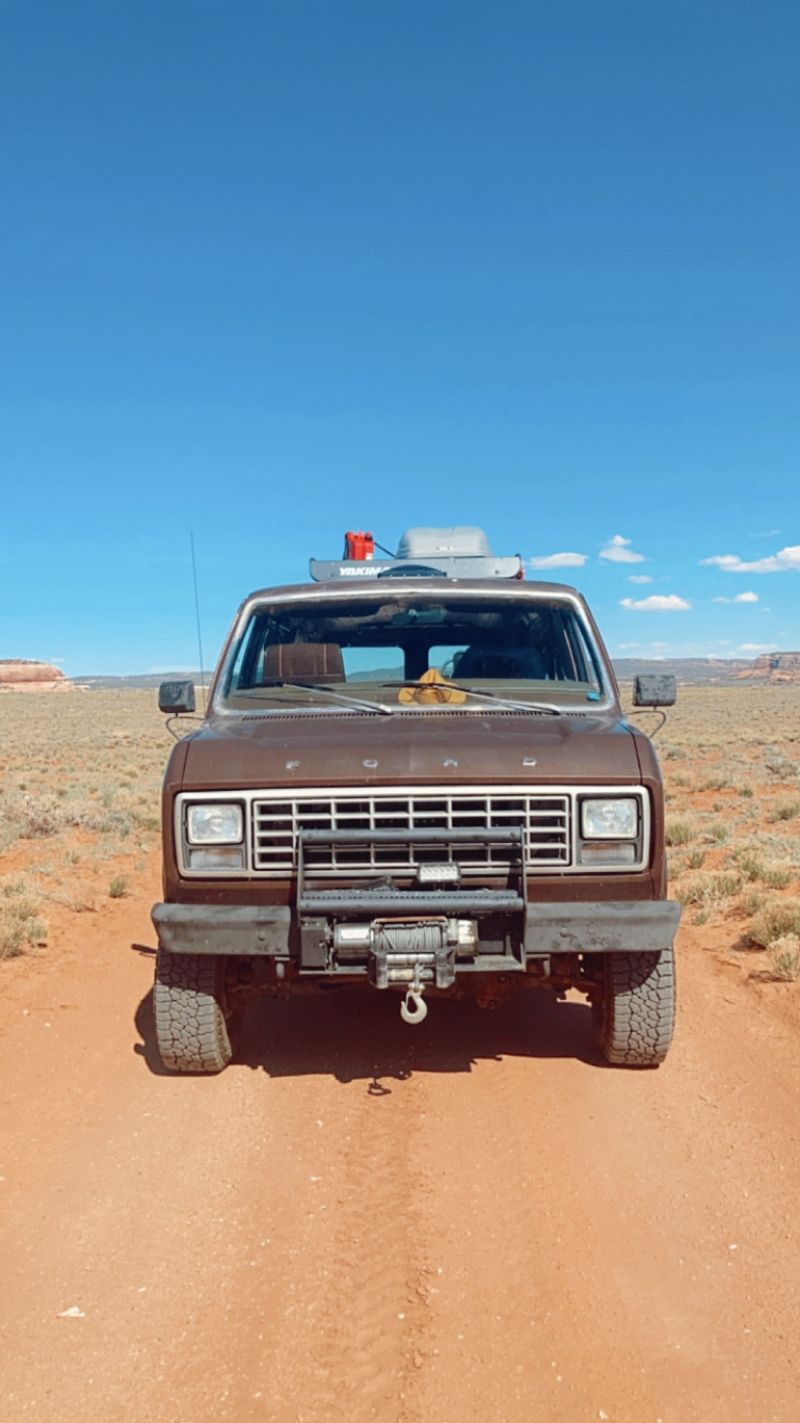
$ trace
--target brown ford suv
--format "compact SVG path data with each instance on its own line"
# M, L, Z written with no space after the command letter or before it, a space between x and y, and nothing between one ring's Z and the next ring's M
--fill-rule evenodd
M438 994L470 995L489 1007L519 989L582 990L592 1003L599 1046L609 1063L652 1067L664 1060L672 1037L675 1001L673 941L680 910L667 896L661 775L651 740L624 719L609 659L584 599L569 586L523 580L520 559L494 559L480 530L416 530L403 537L397 556L311 564L313 583L254 592L241 606L216 668L202 725L177 742L168 763L163 790L164 894L152 911L159 942L154 995L157 1040L164 1066L179 1072L219 1072L232 1057L239 1011L255 994L290 995L342 983L399 991L401 1013L408 1023L420 1023ZM642 706L668 705L676 695L672 678L637 678L633 701ZM173 714L195 710L192 683L165 683L159 705Z

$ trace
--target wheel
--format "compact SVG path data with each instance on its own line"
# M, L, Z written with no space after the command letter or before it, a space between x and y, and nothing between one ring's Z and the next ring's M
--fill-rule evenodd
M232 1049L229 1021L226 1017L223 987L225 959L217 956L168 953L160 948L157 955L154 992L154 1015L157 1045L163 1065L169 1070L180 1073L217 1073L231 1061Z
M675 1015L675 972L674 947L660 952L604 954L604 992L602 1004L598 1006L596 1030L598 1043L608 1062L617 1065L656 1067L664 1061L672 1040Z

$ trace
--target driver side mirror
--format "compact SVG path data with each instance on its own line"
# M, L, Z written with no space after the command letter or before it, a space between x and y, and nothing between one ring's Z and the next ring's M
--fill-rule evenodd
M172 715L183 713L194 713L196 705L194 683L190 680L168 681L160 683L158 703L160 712Z
M640 674L634 677L633 694L633 706L642 707L658 708L675 705L677 696L677 685L675 676L671 674Z

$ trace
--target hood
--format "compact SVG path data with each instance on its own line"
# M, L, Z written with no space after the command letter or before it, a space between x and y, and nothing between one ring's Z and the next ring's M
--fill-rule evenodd
M632 730L614 714L544 717L504 713L401 713L388 718L324 712L318 713L214 718L189 738L183 780L184 789L244 789L282 787L430 784L439 785L471 783L632 784L642 781Z

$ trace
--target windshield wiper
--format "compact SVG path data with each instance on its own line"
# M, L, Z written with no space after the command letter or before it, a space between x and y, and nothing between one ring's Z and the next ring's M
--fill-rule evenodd
M394 709L382 703L364 700L336 691L329 687L322 685L291 680L270 680L251 690L258 691L267 690L275 688L288 688L309 691L325 695L342 704L352 706L359 709L371 712L378 712L385 715L394 715Z
M427 683L416 680L399 680L381 683L381 686L389 688L394 687L418 688L426 690L452 687L478 699L491 701L497 706L509 709L560 716L562 713L560 708L549 704L525 702L503 697L497 693L475 689L454 681Z

